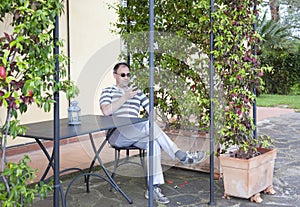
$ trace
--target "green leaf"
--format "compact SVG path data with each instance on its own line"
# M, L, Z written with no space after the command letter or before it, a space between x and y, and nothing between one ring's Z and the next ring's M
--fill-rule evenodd
M50 106L51 106L49 102L45 102L44 106L44 110L45 112L49 112L51 108Z

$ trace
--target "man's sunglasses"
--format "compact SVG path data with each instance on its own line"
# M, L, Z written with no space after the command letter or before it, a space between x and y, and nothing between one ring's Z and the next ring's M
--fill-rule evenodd
M126 77L124 76L130 77L130 73L124 74L126 73L120 73L122 74L114 73L121 76L122 77Z

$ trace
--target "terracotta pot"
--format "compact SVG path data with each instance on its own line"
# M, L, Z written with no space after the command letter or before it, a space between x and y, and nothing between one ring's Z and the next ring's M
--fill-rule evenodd
M220 162L221 172L223 175L224 186L225 194L224 192L225 197L227 196L231 196L243 198L249 198L271 187L272 187L274 167L275 160L277 152L276 149L259 149L260 152L263 152L263 154L253 158L247 160L229 157L227 156L220 156Z

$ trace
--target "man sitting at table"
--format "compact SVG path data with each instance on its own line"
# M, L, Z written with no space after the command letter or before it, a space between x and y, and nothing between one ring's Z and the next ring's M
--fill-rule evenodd
M103 88L99 101L100 107L104 115L111 115L127 117L138 117L140 112L140 105L149 113L149 100L145 94L138 90L129 86L130 80L130 69L127 63L122 62L115 65L113 69L113 75L117 83L111 87ZM164 180L161 163L161 149L163 149L169 156L175 160L176 158L185 164L195 164L204 161L205 157L205 153L201 151L195 152L184 152L178 148L178 146L154 123L154 140L153 163L153 180L154 190L153 195L155 200L160 203L169 203L169 199L161 192L159 185L164 184ZM124 127L117 128L111 136L109 141L111 145L121 147L133 145L143 149L148 149L149 131L149 121L143 122ZM148 190L147 188L145 196L148 200L149 197Z

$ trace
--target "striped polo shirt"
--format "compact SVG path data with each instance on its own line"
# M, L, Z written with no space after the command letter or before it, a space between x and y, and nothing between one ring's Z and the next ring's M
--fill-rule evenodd
M133 98L129 99L117 110L111 115L113 115L125 117L138 117L140 112L140 107L146 108L149 104L149 100L145 94L139 91ZM124 93L124 91L116 86L117 85L113 85L112 87L103 88L99 101L100 106L103 104L110 104L115 101L122 97Z

